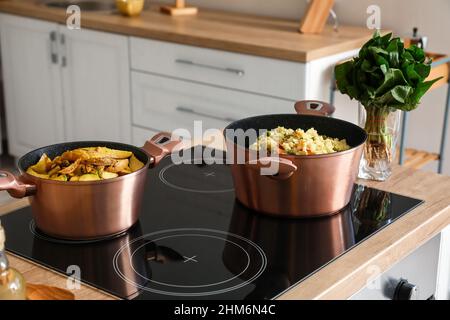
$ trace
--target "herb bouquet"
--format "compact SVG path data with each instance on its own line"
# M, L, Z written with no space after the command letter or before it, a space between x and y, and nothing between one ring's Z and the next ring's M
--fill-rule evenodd
M359 177L368 179L381 180L386 180L391 172L391 165L395 157L396 145L400 120L400 111L411 111L417 107L422 97L438 79L425 81L430 72L431 62L426 57L424 51L416 46L405 48L400 38L393 38L391 33L381 37L377 31L372 38L360 49L358 57L336 66L335 73L337 86L340 92L347 95L352 99L359 101L363 115L360 119L361 124L367 132L368 137L360 167Z

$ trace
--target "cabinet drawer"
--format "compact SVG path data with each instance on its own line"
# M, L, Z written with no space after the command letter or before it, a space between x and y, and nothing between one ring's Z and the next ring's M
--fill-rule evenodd
M192 80L224 87L231 88L273 96L296 100L304 99L305 93L305 64L280 60L227 52L159 41L137 38L131 38L130 43L132 69L155 73L185 79Z
M194 121L201 120L202 130L213 128L222 129L235 120L255 115L275 113L293 113L294 101L273 98L209 86L182 80L178 80L154 75L132 72L132 94L133 124L155 130L173 131L180 128L189 130L190 134L193 134Z

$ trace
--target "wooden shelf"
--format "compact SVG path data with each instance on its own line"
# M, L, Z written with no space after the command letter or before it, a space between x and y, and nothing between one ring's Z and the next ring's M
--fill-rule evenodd
M405 149L405 154L406 158L403 165L414 169L419 169L423 167L427 164L431 162L439 160L440 158L439 154L414 149L410 148L406 148L408 149Z

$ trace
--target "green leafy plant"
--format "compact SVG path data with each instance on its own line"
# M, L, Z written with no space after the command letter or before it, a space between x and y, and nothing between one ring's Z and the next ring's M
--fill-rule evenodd
M360 50L358 56L351 60L336 66L335 73L337 86L341 93L346 94L351 98L357 100L366 107L371 106L383 107L388 106L392 108L408 111L417 108L421 98L439 78L429 81L425 81L431 70L431 60L427 59L424 51L416 46L405 48L400 38L392 38L392 32L381 37L378 31Z
M431 71L431 60L427 58L423 50L416 46L405 48L401 39L397 37L393 38L391 33L381 36L378 30L374 35L360 50L358 56L347 62L335 66L335 74L337 87L341 93L346 94L352 99L358 100L366 110L366 118L365 129L369 136L365 149L365 156L370 166L374 166L378 160L392 161L392 152L395 142L392 130L387 127L387 118L391 112L397 110L410 111L417 108L423 96L439 78L429 81L425 81Z

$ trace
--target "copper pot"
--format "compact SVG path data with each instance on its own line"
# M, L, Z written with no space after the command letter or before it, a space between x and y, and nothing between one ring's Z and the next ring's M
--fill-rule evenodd
M363 129L349 122L329 117L335 108L325 103L318 101L302 101L295 104L295 108L298 114L275 114L247 118L231 123L224 131L235 189L237 199L248 207L258 211L280 216L301 217L311 217L331 215L342 209L349 203L353 186L356 179L363 148L367 135ZM279 126L295 129L300 128L305 130L314 127L320 134L335 138L346 139L351 148L345 151L328 154L299 156L282 154L264 157L248 148L255 140L243 139L237 133L241 128L243 132L266 130L270 130ZM260 169L275 165L279 169L269 175L264 174Z
M170 133L158 133L141 148L126 144L112 142L96 141L71 142L53 145L37 149L28 153L19 159L18 164L20 175L16 177L8 171L0 171L0 190L7 190L11 196L18 198L29 196L34 220L38 228L45 233L58 238L73 239L92 239L105 237L121 233L128 229L138 220L148 168L154 167L165 156L171 153L174 148L180 144L180 140L172 140ZM101 146L133 152L136 157L145 164L140 170L120 177L108 180L77 182L66 182L39 178L26 173L26 169L37 162L44 152L52 158L68 150L90 146Z

